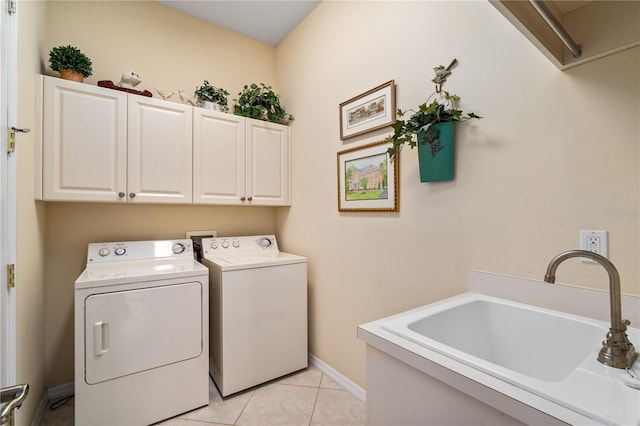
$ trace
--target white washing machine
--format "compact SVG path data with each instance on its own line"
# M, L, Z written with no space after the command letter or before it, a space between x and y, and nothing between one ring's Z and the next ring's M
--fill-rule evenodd
M208 269L193 259L192 240L167 240L163 241L150 241L95 243L89 244L86 268L75 283L75 424L80 425L147 425L208 404L209 400L208 377Z
M222 396L226 396L307 367L308 363L307 318L307 258L279 251L274 235L217 238L206 238L202 240L203 262L209 268L210 294L210 355L209 370Z

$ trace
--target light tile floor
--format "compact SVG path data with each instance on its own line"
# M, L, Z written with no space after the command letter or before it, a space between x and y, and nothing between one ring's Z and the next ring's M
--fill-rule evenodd
M316 368L311 365L308 369L228 397L223 399L214 384L210 381L210 400L209 405L161 422L156 426L220 426L224 425L259 426L277 425L288 426L356 426L365 424L365 405L342 388ZM43 417L41 426L72 426L74 422L73 400L55 410L47 410Z

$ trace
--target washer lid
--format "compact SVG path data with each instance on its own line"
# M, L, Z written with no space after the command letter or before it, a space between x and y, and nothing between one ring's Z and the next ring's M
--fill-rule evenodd
M304 263L308 260L305 257L277 251L271 251L262 253L257 252L243 253L234 253L222 254L215 256L205 257L204 260L209 262L222 271L226 271L285 265L289 264Z
M75 282L76 289L110 285L125 284L135 282L170 279L203 275L208 274L208 269L192 258L181 257L183 258L110 262L89 264Z

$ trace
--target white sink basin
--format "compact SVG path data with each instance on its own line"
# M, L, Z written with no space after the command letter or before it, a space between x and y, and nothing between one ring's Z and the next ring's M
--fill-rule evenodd
M496 300L471 300L466 303L438 312L407 324L408 329L433 341L500 366L541 380L552 381L560 381L576 369L578 365L599 348L607 330L603 327L577 319L525 306L517 306ZM393 323L383 326L390 331L394 331Z

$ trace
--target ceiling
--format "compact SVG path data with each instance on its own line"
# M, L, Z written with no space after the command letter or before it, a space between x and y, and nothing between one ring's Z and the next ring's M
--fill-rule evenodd
M157 2L190 15L273 46L277 46L296 25L318 4L320 0L155 0Z

